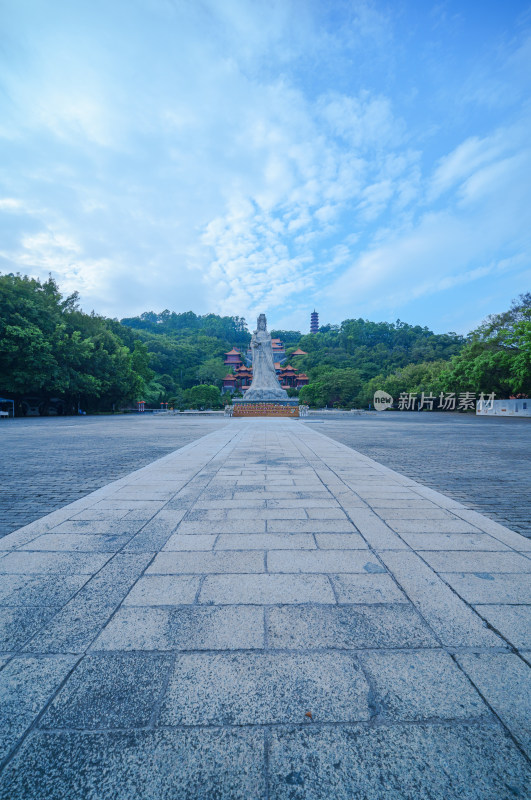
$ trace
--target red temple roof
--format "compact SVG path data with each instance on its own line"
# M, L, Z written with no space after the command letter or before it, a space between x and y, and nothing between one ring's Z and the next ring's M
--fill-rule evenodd
M232 350L224 354L227 355L236 355L241 356L240 351L239 351L234 347L233 346Z
M304 351L301 351L303 350L299 348L293 352L292 355L293 356L306 355L308 354Z
M236 380L236 378L231 374L227 374L223 380L226 381L235 382Z

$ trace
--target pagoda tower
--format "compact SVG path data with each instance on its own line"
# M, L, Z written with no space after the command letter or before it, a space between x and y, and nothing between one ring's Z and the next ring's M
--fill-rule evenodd
M314 310L311 314L311 318L310 331L313 334L318 332L319 326L319 313Z

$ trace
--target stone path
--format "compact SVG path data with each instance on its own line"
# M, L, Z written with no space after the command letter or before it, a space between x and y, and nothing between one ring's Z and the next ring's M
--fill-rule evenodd
M531 740L529 730L530 662L531 542L516 533L320 434L313 427L289 420L232 420L216 431L0 540L0 590L2 641L0 680L0 799L5 800L182 800L285 800L507 799L529 797Z

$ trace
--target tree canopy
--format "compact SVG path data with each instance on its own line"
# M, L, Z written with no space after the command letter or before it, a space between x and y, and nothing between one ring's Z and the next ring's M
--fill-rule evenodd
M138 340L126 344L118 332L119 324L95 314L85 314L79 309L77 292L64 299L52 277L43 282L24 276L8 274L0 276L0 390L19 400L23 395L38 394L45 398L60 397L65 399L71 410L79 405L89 409L107 408L136 398L153 375L148 365L148 356L145 346Z
M52 277L43 282L19 275L0 275L0 393L18 400L26 395L63 398L70 409L105 410L142 399L153 407L164 401L174 401L175 406L220 407L220 389L227 370L223 355L234 347L244 352L251 339L244 318L182 312L146 312L137 317L114 320L80 311L77 292L64 298ZM531 394L531 293L520 296L506 312L489 317L466 337L453 333L434 334L429 328L405 323L374 322L364 319L347 319L339 325L323 325L316 334L301 335L299 331L271 330L272 335L283 340L289 356L298 347L307 353L294 359L292 365L309 376L309 384L300 390L300 401L316 406L367 407L378 388L397 398L401 392L494 392L498 396Z

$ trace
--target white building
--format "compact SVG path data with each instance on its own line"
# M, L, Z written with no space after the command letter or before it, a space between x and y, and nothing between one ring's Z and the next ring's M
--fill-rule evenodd
M491 401L478 401L476 408L476 415L482 415L520 416L526 416L531 417L531 399L499 399Z

